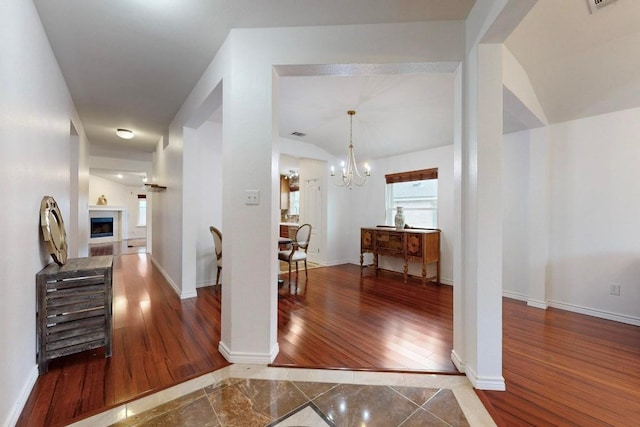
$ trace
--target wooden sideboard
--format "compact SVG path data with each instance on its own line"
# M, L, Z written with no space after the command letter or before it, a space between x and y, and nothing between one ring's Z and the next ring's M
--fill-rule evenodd
M48 361L55 358L99 347L105 346L105 357L110 357L112 353L112 256L96 256L92 257L68 259L65 265L60 266L53 262L36 274L37 310L37 361L40 374L46 373L48 369Z
M422 282L435 279L437 284L440 284L440 229L404 229L398 230L392 227L372 227L370 228L361 228L361 247L360 264L362 273L364 258L364 253L372 253L377 274L378 268L378 259L379 255L400 258L404 260L403 270L404 282L407 282L409 261L419 262L422 266ZM436 263L436 277L427 277L427 264Z

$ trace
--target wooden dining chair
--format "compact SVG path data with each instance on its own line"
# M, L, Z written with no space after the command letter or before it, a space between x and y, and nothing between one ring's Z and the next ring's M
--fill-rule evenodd
M215 285L218 285L222 266L222 234L220 230L213 226L210 226L209 229L212 235L214 242L214 248L216 256L217 272Z
M278 259L281 261L287 262L289 267L289 281L291 274L291 266L295 261L296 271L296 275L298 275L298 262L304 261L305 275L307 275L307 252L311 235L311 224L304 224L299 226L292 241L290 248L278 252Z

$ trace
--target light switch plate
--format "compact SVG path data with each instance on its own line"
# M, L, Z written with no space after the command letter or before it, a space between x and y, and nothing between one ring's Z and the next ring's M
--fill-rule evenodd
M258 190L245 190L245 204L248 205L259 205L260 201L260 191Z

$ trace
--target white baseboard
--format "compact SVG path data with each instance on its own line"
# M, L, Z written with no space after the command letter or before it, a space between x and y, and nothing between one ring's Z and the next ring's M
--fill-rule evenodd
M636 326L640 326L640 318L596 309L581 306L557 301L550 301L548 306L577 313L619 322L629 324Z
M196 283L196 288L199 288L211 286L215 286L214 282L212 281L204 281L206 282L202 282Z
M547 301L532 299L528 299L527 301L527 305L535 308L544 309L546 310L548 308L548 304Z
M451 359L454 364L458 370L459 372L464 373L466 368L464 361L458 355L455 350L451 350Z
M179 295L181 300L186 299L193 298L197 297L197 291L195 290L187 292L181 292Z
M546 301L531 299L523 294L502 290L502 296L509 298L524 301L526 301L528 306L544 309L551 307L604 319L629 324L636 326L640 326L640 318L612 312L582 306L558 301Z
M276 343L269 354L260 353L232 352L224 342L220 341L218 349L219 351L227 361L231 363L248 364L271 364L279 352L279 348L278 343Z
M515 292L503 290L502 292L502 296L507 298L514 299L522 301L528 301L528 299L527 295Z
M13 407L13 411L10 412L2 424L3 427L15 426L22 412L32 390L38 378L38 370L37 365L34 365L29 374L26 381L19 394L18 398Z
M502 391L506 390L506 386L504 378L502 376L494 377L479 377L475 372L470 366L466 366L466 370L465 373L467 377L472 384L474 388L482 390Z
M327 261L326 266L334 266L346 264L355 264L359 265L359 262L353 262L350 260L335 260L331 261Z

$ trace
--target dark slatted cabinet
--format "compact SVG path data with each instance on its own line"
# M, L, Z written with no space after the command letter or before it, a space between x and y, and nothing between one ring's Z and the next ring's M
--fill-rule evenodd
M40 375L48 371L48 361L55 358L99 347L105 346L105 356L110 358L112 351L112 256L94 256L96 257L68 259L65 265L61 266L52 262L36 275L37 297L37 335L38 339L37 360Z

